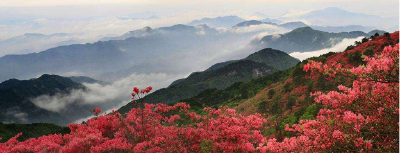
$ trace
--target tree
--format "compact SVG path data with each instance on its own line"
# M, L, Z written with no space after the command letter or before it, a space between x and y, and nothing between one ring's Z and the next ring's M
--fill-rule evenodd
M364 37L361 42L364 43L369 41L370 40L366 37Z

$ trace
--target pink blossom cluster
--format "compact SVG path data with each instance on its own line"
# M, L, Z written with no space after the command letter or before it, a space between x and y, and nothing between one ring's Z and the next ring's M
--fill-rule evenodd
M265 126L268 121L259 114L245 116L237 114L235 110L224 107L220 109L204 108L205 114L201 115L190 111L190 106L184 103L178 103L174 105L158 104L148 104L142 103L143 107L133 108L126 116L114 111L109 114L93 118L82 124L72 124L68 125L71 130L69 134L64 135L56 134L34 138L21 142L17 140L21 133L4 143L0 143L0 152L64 152L68 153L85 152L216 152L397 152L399 147L399 46L398 44L393 47L387 47L381 52L372 57L365 57L367 64L350 69L345 69L339 64L328 66L321 63L311 61L303 67L304 71L334 74L329 76L345 74L354 76L351 84L338 86L337 91L311 93L315 98L315 102L324 105L314 120L302 120L292 126L286 125L285 131L293 133L297 136L284 138L282 142L274 138L268 138L261 133L269 128ZM137 95L151 92L151 86L141 91L137 88L133 89L133 101ZM94 113L99 114L102 110L95 108Z
M21 134L16 136L5 143L0 144L0 152L78 152L207 152L219 152L223 151L230 152L254 152L259 150L265 143L265 139L261 133L264 128L265 119L258 114L247 116L236 114L235 110L226 108L218 109L214 109L204 108L208 115L199 115L188 110L190 106L183 103L178 103L172 106L164 104L145 104L145 108L133 108L125 117L116 112L90 119L85 124L70 124L71 133L64 135L53 135L43 136L37 139L33 138L20 143L16 140ZM195 121L188 124L180 123L185 119Z
M324 105L326 107L321 109L315 120L303 120L298 124L293 124L292 127L286 126L286 131L296 132L299 136L284 139L281 143L273 139L269 140L266 148L270 151L287 152L369 152L386 152L388 151L397 152L399 148L399 69L399 46L398 44L393 47L389 46L384 49L380 54L377 54L373 57L366 57L367 64L351 69L345 69L340 67L330 68L316 62L310 62L306 64L304 70L308 71L313 69L319 72L326 73L329 68L329 71L334 70L340 74L347 72L356 77L349 88L343 85L338 86L338 91L331 91L327 93L317 92L310 94L315 97L315 101Z

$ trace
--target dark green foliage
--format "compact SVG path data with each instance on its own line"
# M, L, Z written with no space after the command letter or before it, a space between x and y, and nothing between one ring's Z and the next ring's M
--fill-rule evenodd
M296 118L300 118L305 112L306 111L306 107L301 107L301 108L295 111L294 114Z
M267 113L267 108L269 107L267 107L269 102L265 101L263 101L258 105L257 110L258 108L258 112L263 113Z
M280 112L280 108L279 103L278 101L274 101L271 108L269 109L269 113L272 114L278 114Z
M24 133L17 140L22 141L31 138L37 138L44 135L53 134L65 134L70 132L69 128L65 127L58 126L54 124L48 123L43 123L23 124L5 124L0 122L0 138L2 138L0 142L4 142L13 137L17 134L21 132Z
M248 81L255 78L270 74L276 70L272 67L265 64L248 60L242 60L235 62L218 69L208 71L200 72L196 74L193 74L187 78L178 82L173 85L163 89L158 90L151 94L146 97L146 101L152 103L156 103L161 102L165 103L178 102L178 100L194 96L199 93L207 89L215 88L219 89L223 89L231 85L236 82Z
M205 140L201 141L200 145L201 151L203 153L210 153L214 152L212 150L214 149L213 144L214 143L210 140L203 139Z
M351 53L348 54L349 60L349 62L354 63L352 64L359 65L364 64L363 57L362 59L362 54L358 51Z
M293 84L296 85L300 85L308 81L305 78L305 74L306 74L303 70L302 68L304 64L302 64L306 62L307 61L302 61L304 62L300 63L294 67L292 71L291 70L291 75L293 80Z
M354 45L357 46L361 44L361 42L359 41L355 41Z
M385 38L386 36L389 41L390 39L390 33L386 32L384 34Z
M375 33L374 36L377 37L379 36L379 33Z
M366 37L364 37L361 42L364 43L369 41L370 40Z
M290 115L285 117L285 118L282 122L280 126L280 130L281 128L282 130L283 135L287 136L291 136L292 133L290 132L288 132L284 130L286 126L287 123L290 127L291 126L296 123L297 123L298 120L294 114L292 114Z
M293 109L292 108L296 103L297 96L296 98L296 96L293 96L289 97L288 101L285 106L287 110Z
M350 45L346 47L345 51L353 49L355 46L354 45Z
M308 120L315 119L315 117L317 114L319 110L317 107L317 103L316 105L315 103L307 107L306 111L304 113L300 118L300 120Z
M374 46L370 46L366 48L364 52L364 55L372 57L375 53L374 49L375 51L375 47Z
M270 89L268 92L268 98L271 99L272 99L273 95L274 97L275 91L274 89Z
M316 89L314 90L326 91L333 90L336 86L330 82L326 79L326 76L320 75L318 78L316 85Z
M39 107L38 107L30 101L30 99L41 95L54 95L58 93L67 93L73 89L84 89L84 86L71 80L71 79L59 76L45 74L40 77L36 79L27 80L23 80L11 79L4 82L0 84L0 117L1 115L0 122L32 123L33 122L48 122L57 124L64 125L73 121L64 117L57 113L52 112ZM23 116L18 116L12 115L19 113Z
M242 82L236 83L225 89L221 90L216 89L212 89L206 90L191 98L182 100L180 100L187 103L194 109L201 109L204 107L210 107L224 105L232 106L236 105L241 101L253 97L257 93L266 87L283 79L287 77L289 73L290 69L288 70L280 71L264 77L254 79L248 82Z
M267 48L250 55L245 59L215 64L205 71L193 73L188 77L174 82L173 84L166 88L158 90L146 97L146 102L155 103L161 102L164 103L170 103L177 102L182 99L193 97L197 95L202 95L209 94L213 95L209 104L218 103L230 99L232 100L245 99L255 95L258 91L266 87L268 82L262 82L263 84L259 84L255 86L243 82L249 81L255 78L259 78L273 73L279 70L287 69L295 65L300 61L281 51ZM125 113L129 111L133 106L131 103L119 109L120 112ZM192 100L193 105L200 107L200 103L205 103L203 98L198 104ZM220 90L230 87L229 91L220 92ZM217 91L212 88L219 89ZM236 97L231 98L233 95ZM208 89L212 89L214 90L206 90Z
M288 84L287 82L284 86L284 91L287 92L291 91L293 89L292 85L294 84L290 82Z

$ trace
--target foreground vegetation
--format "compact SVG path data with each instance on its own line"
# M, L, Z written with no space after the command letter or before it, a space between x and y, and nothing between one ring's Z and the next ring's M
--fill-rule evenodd
M83 124L69 124L70 133L65 135L59 134L49 135L20 142L16 139L23 134L21 133L4 143L0 143L0 150L10 152L151 152L292 152L398 152L399 136L399 124L398 120L399 110L399 44L382 48L376 48L372 56L362 56L363 62L358 66L344 61L351 61L343 53L331 57L323 62L309 60L306 64L298 65L304 71L296 74L304 74L308 80L317 80L322 77L328 81L340 83L337 88L328 92L312 91L309 96L315 100L316 104L310 104L300 118L300 120L287 118L279 125L270 114L267 118L258 112L247 115L250 111L240 114L236 111L227 107L213 108L204 108L200 114L190 110L190 106L184 103L177 103L171 106L164 104L147 104L141 101L146 94L150 92L151 87L141 90L134 88L132 103L139 106L130 110L125 116L115 111L106 115L101 115L101 109L94 109L95 115L99 115ZM265 106L274 105L273 101L278 90L272 91L273 83L254 97L241 103L236 107L239 112L242 107L249 106L259 98L263 91L267 91L267 101ZM287 109L278 108L278 112L270 113L291 114L295 108L305 97L297 97L290 105L290 101L282 102ZM283 86L283 90L297 92L291 88L299 81L294 77L285 80L284 84L276 84L275 87ZM264 132L279 126L285 130L282 138L276 138L273 132ZM357 50L353 49L346 52L348 54L354 54ZM299 93L307 88L299 88ZM267 111L276 111L267 107ZM313 110L318 110L316 117ZM322 85L321 88L331 88Z

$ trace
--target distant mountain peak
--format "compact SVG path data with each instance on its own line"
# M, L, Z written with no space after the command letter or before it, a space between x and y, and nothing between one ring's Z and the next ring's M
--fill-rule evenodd
M26 33L22 36L45 36L43 34L37 33Z
M217 27L231 27L241 22L245 21L245 20L235 15L230 15L228 16L219 16L215 18L203 18L199 20L194 20L191 22L187 24L190 25L194 25L203 24L207 24L208 26Z
M55 78L63 78L61 76L46 74L41 75L38 79L42 79Z
M294 29L304 27L308 27L308 25L301 21L296 21L292 22L287 22L279 25L285 28L292 29Z
M302 27L294 29L292 32L296 32L301 31L301 32L312 31L317 31L319 30L315 30L308 26L304 26L306 27Z
M258 25L263 24L263 22L256 20L248 20L250 21L245 21L237 24L233 27L244 27L252 25Z
M154 29L150 28L152 27L147 26L145 27L140 30L145 31L146 31L146 32Z
M297 28L287 33L279 35L269 35L265 36L260 40L256 40L251 43L256 46L260 48L272 48L281 50L287 53L300 52L320 50L320 49L329 48L347 38L357 38L362 36L365 37L371 36L361 31L344 32L336 33L332 33L316 30L315 30L308 26L303 27Z

